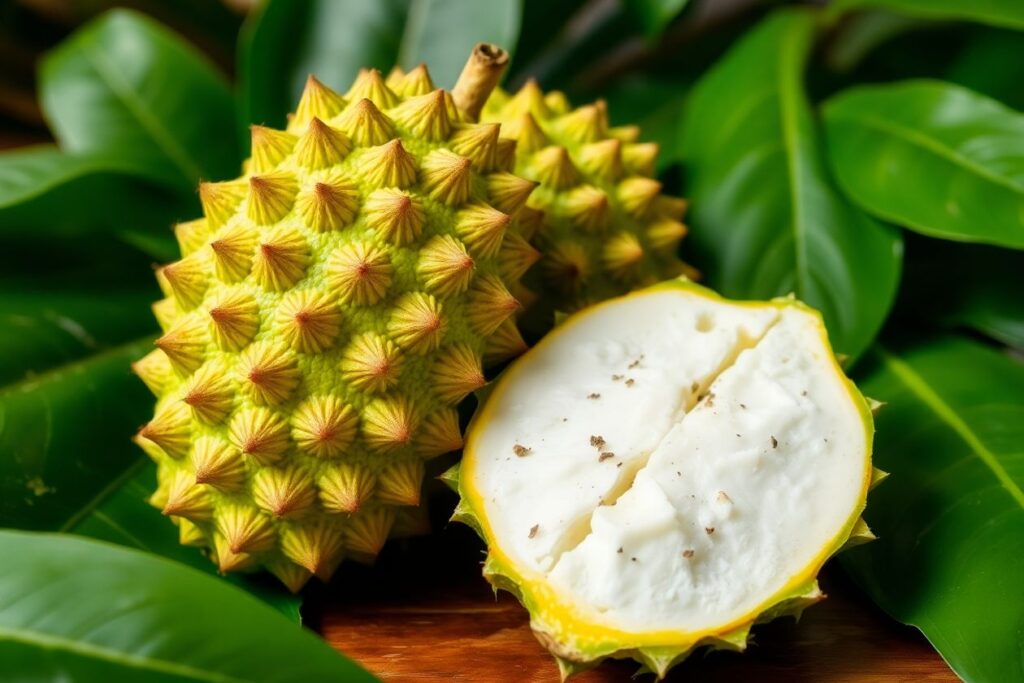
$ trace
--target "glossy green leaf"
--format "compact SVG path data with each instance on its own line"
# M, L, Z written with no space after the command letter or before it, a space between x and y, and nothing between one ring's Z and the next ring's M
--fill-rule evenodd
M679 14L688 3L688 0L625 0L625 6L630 13L639 23L647 35L652 36L656 35Z
M43 108L54 134L66 152L111 155L138 174L189 189L201 179L223 179L237 174L239 156L234 137L226 134L234 125L233 101L226 83L201 56L157 23L129 10L114 10L85 25L44 59L40 72L40 95Z
M138 240L142 236L148 238L145 251L162 260L173 256L174 241L170 228L175 221L198 212L198 203L192 194L178 194L133 177L132 165L116 157L94 155L68 155L51 146L36 146L0 154L0 239L16 238L23 241L37 241L52 245L53 240L85 236L110 235L126 241Z
M155 297L149 288L133 288L107 289L91 287L88 283L80 283L77 288L63 288L52 291L33 289L25 290L12 283L0 285L0 386L20 380L30 373L37 374L57 365L99 352L113 345L137 338L156 330L149 304Z
M692 234L686 244L698 252L686 258L706 272L709 284L731 297L762 298L791 293L823 312L836 351L855 357L869 345L887 315L897 287L901 258L900 234L864 215L833 189L824 165L818 133L802 88L802 71L814 28L814 14L805 10L783 10L772 15L745 37L697 84L690 101L683 131L683 153L690 181L686 193L692 200Z
M854 9L869 7L880 7L904 13L935 19L967 20L1020 29L1024 28L1024 4L1017 0L836 0L829 9L836 14Z
M897 619L920 628L957 673L967 681L999 683L1024 679L1021 627L1024 622L1024 593L1021 589L1021 562L1024 546L1024 365L978 343L947 337L900 352L881 349L867 361L861 389L868 395L887 403L876 419L875 464L892 475L870 495L865 518L880 540L844 553L844 564L878 604Z
M395 64L408 6L408 0L270 0L257 9L246 21L239 43L240 98L244 125L255 123L283 127L286 113L292 110L297 102L307 76L312 73L329 86L345 91L361 68L377 68L386 72Z
M146 388L130 371L129 364L153 347L147 339L115 347L0 388L0 526L45 530L62 528L80 515L108 486L143 456L129 438L147 420L153 402Z
M988 98L950 83L916 80L887 85L854 87L834 97L823 107L829 159L840 185L851 198L871 213L927 235L949 239L1024 248L1024 116Z
M518 41L522 14L522 0L490 0L483 2L476 0L412 0L399 55L399 63L407 69L422 62L427 64L435 82L439 87L450 88L454 85L475 44L482 42L494 43L512 53Z
M908 326L922 320L974 330L1005 344L1024 350L1024 252L1001 249L985 245L967 245L920 238L908 244L904 281L896 313Z
M163 559L99 542L58 535L0 531L0 654L5 678L12 680L113 681L207 681L211 682L374 681L374 677L332 650L330 646L252 597L218 579Z

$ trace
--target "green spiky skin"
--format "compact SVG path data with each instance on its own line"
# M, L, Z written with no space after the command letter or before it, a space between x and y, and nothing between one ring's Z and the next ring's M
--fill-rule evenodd
M544 94L532 80L512 96L498 89L490 96L481 118L502 123L502 136L516 140L515 173L539 183L527 206L542 213L524 222L527 238L541 253L541 262L530 271L519 294L529 306L523 325L532 332L542 333L552 326L554 312L572 312L589 305L683 274L693 279L699 274L678 258L679 245L687 230L683 222L687 202L661 194L661 184L653 178L657 144L637 142L640 130L633 126L610 128L603 100L572 110L563 94L556 91Z
M508 289L535 256L517 244L513 254L505 246L504 233L515 228L517 201L490 196L491 188L517 184L523 202L532 186L509 175L497 156L498 126L466 123L448 93L434 89L422 67L387 86L377 71L364 71L344 97L311 78L286 132L253 127L253 153L240 179L200 187L205 217L176 227L183 258L157 273L166 298L153 306L164 333L155 350L133 366L158 399L154 417L136 439L158 465L159 488L151 499L179 527L181 542L203 548L223 571L269 569L294 591L315 575L326 581L343 559L372 560L387 537L422 529L418 506L425 460L462 447L455 405L484 382L481 363L514 355L526 348L513 323L519 305Z

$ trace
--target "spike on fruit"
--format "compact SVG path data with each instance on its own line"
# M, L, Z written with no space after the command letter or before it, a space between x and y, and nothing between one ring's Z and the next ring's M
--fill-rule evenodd
M470 196L471 168L471 160L445 150L436 150L424 157L422 165L422 185L430 197L449 206L458 206L466 202Z
M483 172L490 172L495 168L500 126L496 124L464 124L456 130L449 140L449 146L458 155L469 158L477 170Z
M460 241L449 235L433 237L422 249L417 267L417 273L424 283L427 289L441 297L446 297L458 294L466 290L472 279L475 268L475 261Z
M255 223L259 225L269 225L277 222L283 218L292 208L297 190L295 180L291 174L284 172L274 172L249 178L248 207L248 216Z
M199 184L199 195L205 217L209 226L215 229L225 224L245 198L247 189L244 183L239 181L228 181L224 182L205 182Z
M213 254L216 275L223 282L232 283L240 281L248 275L252 266L255 246L258 238L256 232L243 226L236 225L223 231L217 238L210 242L210 247Z
M358 101L364 99L369 100L382 109L390 109L398 104L399 100L398 96L388 87L379 71L375 69L363 69L357 76L350 89L346 94L347 99L351 101Z
M253 277L265 290L278 291L288 289L304 277L310 256L309 246L299 230L282 227L269 233L262 238L256 250L253 266Z
M354 221L358 207L359 194L356 186L338 173L323 180L315 182L312 187L300 193L297 199L296 207L305 224L318 233L339 230L349 225Z
M511 216L483 203L469 206L457 215L455 227L457 233L462 239L471 253L478 258L487 259L493 257L499 250L511 220Z
M300 450L313 456L326 459L341 456L352 443L357 433L358 417L354 409L335 396L312 396L296 408L292 423L292 437Z
M246 471L241 454L229 443L217 437L205 436L197 439L192 455L192 463L195 483L204 484L225 492L239 490L246 482Z
M331 253L327 266L327 281L330 289L338 294L342 302L360 305L372 305L381 299L388 290L392 281L394 270L386 251L362 242L353 242Z
M362 419L363 435L368 444L373 448L380 451L388 451L410 444L417 425L415 411L411 402L403 397L394 396L387 398L375 399L363 411Z
M289 133L258 125L251 125L250 130L251 137L252 161L251 170L256 174L271 172L294 150L297 139Z
M306 131L299 139L295 148L296 162L299 166L311 170L317 170L333 166L341 162L352 149L352 143L344 133L326 124L317 117L313 117L310 121Z
M423 461L416 459L410 459L394 463L382 471L377 477L376 497L382 503L399 506L415 506L420 504L420 489L424 471Z
M397 383L403 362L400 350L396 344L388 338L372 333L368 333L355 338L346 349L341 362L340 369L343 377L356 388L372 394L382 393Z
M314 118L327 120L333 117L345 108L346 102L342 96L319 81L313 75L309 75L295 113L291 117L289 132L295 132Z
M278 308L276 316L277 327L285 344L297 352L309 354L319 353L332 346L341 329L342 316L340 311L329 294L304 290L290 293L283 299Z
M346 108L338 121L339 126L357 146L365 147L382 145L394 136L394 127L392 122L370 99L363 99Z
M539 183L527 180L511 173L501 172L487 176L487 186L494 206L501 211L510 215L516 215L525 204L527 200Z
M444 91L439 89L430 93L410 98L390 112L397 124L401 126L417 137L432 141L442 141L447 139L451 131L451 124L447 108Z
M416 180L417 172L415 160L404 148L400 139L396 138L382 145L370 149L361 157L360 164L363 171L365 180L373 187L402 188L410 187Z
M318 484L321 504L328 513L352 515L358 513L365 504L372 498L376 486L374 475L365 467L354 464L340 463L322 471Z
M312 478L305 470L297 466L287 466L283 468L263 468L253 476L253 500L258 507L276 518L296 518L309 511L315 503L316 491Z
M259 465L267 465L277 463L284 455L286 450L291 446L287 422L278 414L264 408L250 408L237 413L232 419L229 429L229 438L232 445L248 458Z
M373 229L385 240L399 246L409 243L418 238L424 226L425 216L422 200L409 193L393 189L380 189L371 193L363 207L367 225Z

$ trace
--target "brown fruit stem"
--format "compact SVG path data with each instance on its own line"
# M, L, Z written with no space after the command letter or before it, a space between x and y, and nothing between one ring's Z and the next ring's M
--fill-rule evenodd
M509 61L508 53L494 44L478 43L474 48L452 92L456 106L472 121L478 120L481 111L486 101L497 84Z

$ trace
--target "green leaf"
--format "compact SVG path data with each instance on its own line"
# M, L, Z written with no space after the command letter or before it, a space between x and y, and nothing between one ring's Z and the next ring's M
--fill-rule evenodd
M117 681L258 681L262 683L293 681L374 681L374 677L340 655L313 634L302 630L272 609L226 583L176 563L98 542L58 535L0 532L0 653L5 677L12 680Z
M198 211L198 204L193 195L183 196L134 178L131 165L116 157L66 154L51 146L36 146L0 154L0 239L38 240L52 246L54 240L103 234L112 235L126 241L148 238L146 252L162 260L174 255L174 242L170 227L173 222Z
M637 20L644 31L649 36L655 36L679 14L688 3L688 0L625 0L625 5L630 14Z
M990 99L955 85L936 81L914 80L879 86L861 86L842 92L825 104L824 113L829 159L839 183L851 198L873 214L930 236L1024 248L1024 116Z
M247 19L239 44L240 97L244 125L255 123L283 127L286 113L295 107L307 76L312 74L329 86L344 91L362 68L376 68L386 72L395 64L408 5L407 0L376 0L372 2L357 0L269 0Z
M84 154L91 153L118 158L123 165L140 175L184 188L192 188L200 179L220 179L237 174L239 157L234 138L224 133L234 128L233 98L225 82L201 56L157 23L129 10L114 10L83 26L44 59L40 72L40 98L46 117L65 151Z
M85 282L74 288L52 290L20 289L13 283L0 286L0 386L22 379L29 373L39 373L62 363L67 363L125 341L138 338L155 330L155 323L147 305L156 297L149 288L104 289Z
M923 318L952 326L972 329L1004 344L1024 350L1024 278L1024 253L982 245L967 245L920 238L909 244L902 289L896 316L906 325L915 325Z
M867 7L880 7L908 14L934 19L966 20L1020 29L1024 28L1024 4L1017 0L838 0L830 6L830 11L835 14Z
M899 233L861 213L833 189L825 169L817 130L802 87L802 71L813 34L815 15L805 10L785 10L776 12L740 41L698 84L692 96L683 131L683 152L689 179L688 195L693 200L691 247L697 248L697 257L688 259L707 272L709 283L731 297L763 298L792 293L823 313L836 350L855 357L869 345L887 315L897 287L902 251Z
M482 42L494 43L512 53L517 43L522 15L522 0L490 0L484 3L477 0L412 0L398 61L405 68L410 68L422 62L427 64L435 83L440 87L453 87L475 44Z
M144 385L130 373L129 364L153 347L147 338L116 347L0 388L0 525L41 530L59 529L74 522L110 485L142 456L140 450L129 438L148 417L152 401Z
M1020 629L1024 619L1024 593L1021 589L1021 559L1024 555L1024 490L1024 366L978 343L947 337L898 353L882 349L871 356L861 388L867 395L887 403L876 419L875 464L892 475L870 496L865 518L880 539L843 555L844 564L875 601L895 618L920 628L956 672L967 681L999 683L1024 679Z
M948 80L1000 101L1017 110L1024 110L1024 88L1019 87L1024 80L1024 59L1019 58L1024 52L1024 33L980 27L971 33L966 45L957 56L945 75Z

